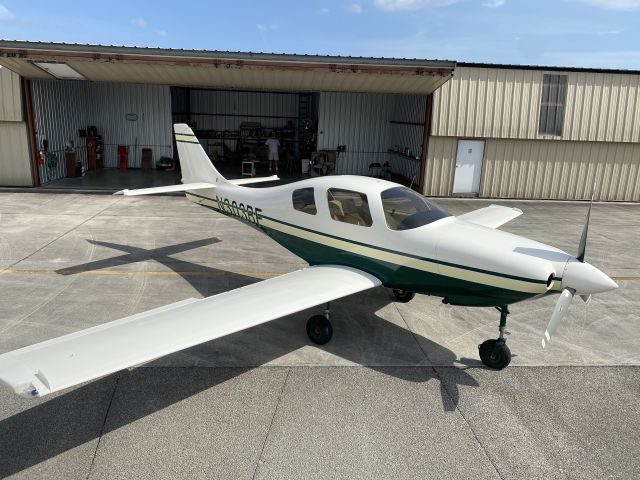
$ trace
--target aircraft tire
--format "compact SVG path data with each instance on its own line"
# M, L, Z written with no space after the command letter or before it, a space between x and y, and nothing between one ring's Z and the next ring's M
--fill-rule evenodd
M500 370L508 366L511 360L511 354L510 350L504 341L497 345L498 340L490 339L479 345L479 353L481 361L490 368Z
M403 303L407 303L411 301L415 296L415 292L406 291L404 290L394 289L393 292L394 297L397 302Z
M327 343L331 340L333 332L332 324L328 319L321 315L315 315L308 320L306 327L307 335L312 342L318 345L323 345Z

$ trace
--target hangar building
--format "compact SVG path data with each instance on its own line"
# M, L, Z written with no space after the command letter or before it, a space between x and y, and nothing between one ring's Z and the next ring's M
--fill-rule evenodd
M301 175L304 159L329 159L336 173L384 175L431 196L469 195L482 197L582 199L588 197L595 180L597 199L640 201L640 72L471 64L443 61L205 51L7 41L0 41L0 168L0 186L46 186L91 185L90 181L118 170L116 188L151 186L148 182L166 183L165 177L141 173L174 156L172 123L185 121L192 126L210 157L223 172L240 175L245 163L258 162L265 155L261 145L273 131L280 137L286 174Z

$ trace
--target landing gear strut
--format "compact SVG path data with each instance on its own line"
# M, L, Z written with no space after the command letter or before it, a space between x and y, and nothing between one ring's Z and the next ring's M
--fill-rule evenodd
M329 342L332 338L333 330L330 320L330 303L327 303L324 313L324 315L316 315L311 317L307 322L306 329L309 338L314 344L323 345Z
M508 366L511 360L511 354L510 350L506 344L505 333L506 323L509 312L507 305L495 308L501 313L499 329L499 338L488 340L479 345L479 354L482 362L487 366L494 369L500 370Z

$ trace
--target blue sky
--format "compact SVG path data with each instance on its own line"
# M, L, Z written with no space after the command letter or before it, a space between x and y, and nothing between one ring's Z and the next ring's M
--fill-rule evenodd
M640 69L640 0L462 0L260 1L164 2L97 2L79 1L57 2L0 0L0 39L13 39L200 49L442 59L477 62L633 69Z

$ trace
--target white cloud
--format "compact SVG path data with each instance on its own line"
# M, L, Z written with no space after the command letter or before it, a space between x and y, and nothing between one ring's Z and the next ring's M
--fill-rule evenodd
M490 8L496 8L500 7L504 5L506 0L490 0L482 4L482 6Z
M418 10L434 6L444 6L453 4L458 2L460 0L375 0L374 2L377 7L383 10L393 11L400 10Z
M165 37L167 34L166 30L160 29L158 30L156 30L156 34L162 37Z
M352 4L347 7L349 12L357 14L361 14L363 10L362 6L359 4Z
M640 8L640 0L578 0L584 3L611 10L617 10L628 11L635 10Z
M0 4L0 20L12 20L16 17L15 16L11 11L7 9L4 5Z
M257 24L257 29L261 32L273 31L278 29L279 28L277 24Z
M324 7L326 8L321 8L319 11L320 14L328 14L330 10L329 9L329 8Z
M144 19L140 18L136 18L136 19L131 20L132 25L133 25L140 28L146 28L147 24L147 23Z

